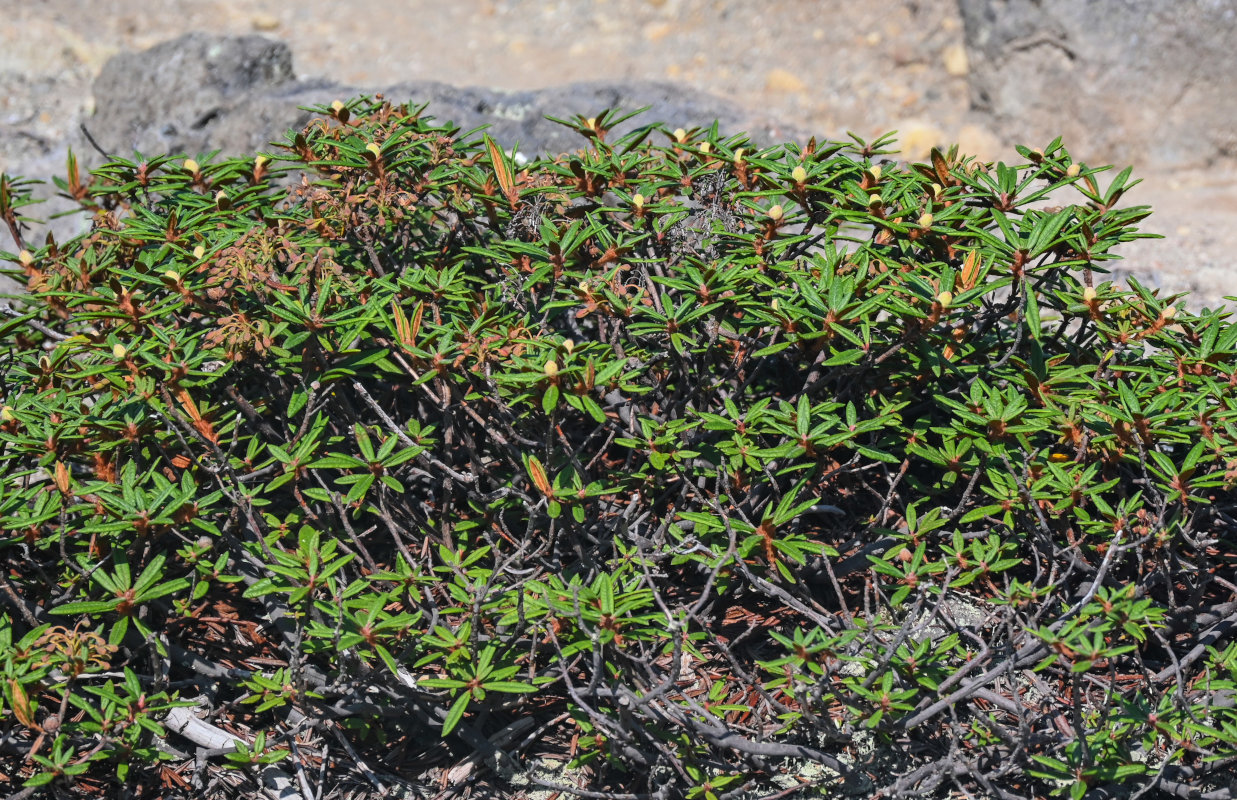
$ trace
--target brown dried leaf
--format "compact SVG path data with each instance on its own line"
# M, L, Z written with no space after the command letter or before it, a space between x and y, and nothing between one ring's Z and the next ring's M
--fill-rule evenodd
M56 461L54 471L54 483L63 495L69 495L69 475L66 467L62 461Z
M31 702L22 685L15 679L8 679L10 702L15 716L20 723L26 727L32 729L37 727L35 723L35 713L36 707Z
M518 198L510 168L502 151L496 143L487 135L484 140L491 159L498 183L509 203L515 205Z
M980 260L977 251L972 250L968 254L964 263L962 273L962 288L965 290L973 289L976 284L980 269Z
M548 497L553 497L553 489L548 479L544 468L538 459L534 456L529 458L528 463L528 470L531 477L538 490Z

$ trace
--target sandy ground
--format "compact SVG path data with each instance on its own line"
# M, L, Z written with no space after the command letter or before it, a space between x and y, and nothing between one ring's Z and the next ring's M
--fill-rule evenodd
M232 0L0 0L0 124L9 134L0 139L0 169L11 170L53 150L92 107L89 84L111 54L147 47L190 30L237 34L255 33L282 38L292 46L298 77L328 77L344 84L381 86L415 78L519 90L600 78L676 80L831 137L852 130L865 137L896 128L910 157L922 157L932 145L954 142L984 159L1017 158L1011 144L994 136L968 108L967 63L960 20L953 0L888 0L864 3L827 0L471 0L444 1ZM1146 182L1128 196L1128 202L1150 204L1158 210L1145 227L1168 238L1127 248L1128 269L1155 287L1197 291L1195 306L1218 304L1224 295L1237 295L1237 271L1228 255L1237 249L1237 165L1219 165L1207 170L1171 171L1153 164L1133 165Z

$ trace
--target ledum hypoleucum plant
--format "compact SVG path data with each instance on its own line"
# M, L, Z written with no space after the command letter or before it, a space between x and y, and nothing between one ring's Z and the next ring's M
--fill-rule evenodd
M31 182L0 176L0 211L17 249L2 255L28 291L5 303L0 366L0 686L0 757L11 780L108 795L120 782L211 787L218 796L243 796L276 760L328 779L483 780L496 795L556 783L531 767L541 755L572 760L574 787L597 797L738 797L778 791L814 768L802 792L1004 796L1221 793L1237 756L1234 496L1237 329L1224 313L1109 279L1107 270L1149 209L1119 206L1131 177L1078 163L1059 141L996 165L938 150L922 165L892 160L887 138L762 146L714 127L672 131L610 111L559 121L582 134L578 152L519 164L486 134L436 123L420 108L367 98L316 109L321 117L257 157L117 158L86 175L72 158L58 188L91 217L88 232L68 242L26 240ZM225 763L160 726L161 713L181 701L243 741ZM497 772L463 759L501 749Z

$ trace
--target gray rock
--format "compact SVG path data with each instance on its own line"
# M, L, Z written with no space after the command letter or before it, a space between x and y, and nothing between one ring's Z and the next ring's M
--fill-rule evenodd
M286 44L258 36L224 37L192 33L142 52L118 54L106 63L93 87L96 113L84 122L97 143L111 154L129 158L135 150L151 156L184 151L195 154L207 148L251 149L262 142L264 128L290 117L287 108L265 108L258 98L278 96L293 83L292 56Z
M719 121L724 132L746 132L765 142L803 135L800 131L781 126L710 95L664 83L582 83L535 91L506 92L482 88L461 88L437 82L410 82L380 89L341 86L327 82L297 82L293 75L291 52L285 43L256 36L230 37L193 33L142 52L122 54L109 61L94 86L96 112L85 124L96 142L111 154L128 157L136 150L148 156L168 153L194 155L217 149L231 156L262 150L291 128L301 128L312 116L297 106L324 105L336 100L379 91L390 101L429 102L428 114L441 121L451 121L467 130L487 124L494 139L510 147L518 142L524 154L568 152L584 146L585 140L577 133L545 119L546 114L566 118L576 113L592 115L611 107L630 109L652 106L649 112L626 124L625 129L656 121L687 128Z
M959 0L971 65L970 86L974 110L992 115L1000 134L1032 146L1043 146L1060 134L1075 154L1091 162L1130 163L1157 161L1169 166L1197 166L1222 157L1237 156L1237 0Z

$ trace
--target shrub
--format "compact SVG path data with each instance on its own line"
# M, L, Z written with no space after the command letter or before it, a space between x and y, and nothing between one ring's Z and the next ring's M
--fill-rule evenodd
M616 111L562 121L585 136L579 153L519 165L486 136L433 123L420 109L366 98L317 110L323 117L258 158L116 159L84 177L72 159L60 189L94 217L85 236L36 248L21 240L30 182L2 178L0 209L22 252L6 256L28 285L3 326L0 527L4 773L107 793L117 779L236 796L284 756L313 776L340 734L358 772L323 764L335 780L484 781L492 795L562 785L593 797L735 797L774 792L1021 797L1227 792L1220 778L1237 761L1237 539L1234 535L1236 329L1219 310L1195 312L1132 281L1126 290L1103 278L1147 208L1118 208L1130 170L1108 183L1055 142L1012 167L936 151L927 165L885 161L887 139L756 148L743 136L645 126L615 140ZM194 768L164 716L189 702L242 742L227 764ZM539 755L570 759L572 770L551 780L531 767Z

